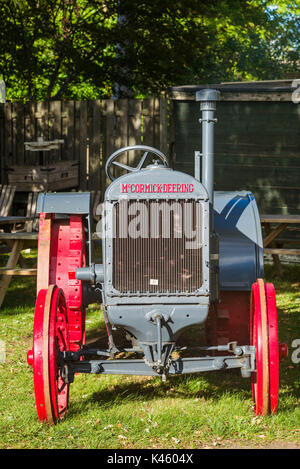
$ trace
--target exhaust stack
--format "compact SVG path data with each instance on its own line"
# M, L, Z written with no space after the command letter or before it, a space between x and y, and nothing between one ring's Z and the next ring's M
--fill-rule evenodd
M214 116L214 112L216 109L216 102L220 97L220 92L213 89L203 89L196 92L196 101L200 101L200 109L202 112L202 118L199 120L202 125L202 178L201 182L208 192L210 202L213 206L214 178L214 124L218 121Z

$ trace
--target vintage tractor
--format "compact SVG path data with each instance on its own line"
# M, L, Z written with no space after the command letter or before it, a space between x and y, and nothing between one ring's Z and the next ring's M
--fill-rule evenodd
M68 405L70 385L78 373L116 374L158 376L165 380L167 376L239 368L243 377L251 378L255 414L276 413L278 401L279 360L287 354L286 346L278 341L276 301L273 285L264 283L263 254L260 220L255 200L251 192L213 192L213 135L215 122L214 113L219 92L210 88L196 92L202 111L202 154L195 152L195 177L170 169L165 155L155 148L141 145L122 148L111 155L106 162L106 174L112 181L105 193L100 229L96 228L102 239L102 264L93 263L90 193L48 193L39 195L37 209L40 215L39 228L37 289L32 350L28 350L27 361L33 368L36 407L39 419L52 424L64 418ZM85 307L94 302L101 303L108 336L108 348L88 347L85 342ZM185 347L185 355L180 354L179 336L189 328L203 325L207 342L197 346ZM120 157L129 151L143 151L142 157L135 168ZM125 348L115 343L113 330L125 331L129 346ZM121 177L115 178L113 168L126 171ZM129 353L126 358L118 358L121 351Z

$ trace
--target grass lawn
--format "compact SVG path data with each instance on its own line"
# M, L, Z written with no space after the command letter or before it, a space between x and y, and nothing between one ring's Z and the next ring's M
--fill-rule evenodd
M266 280L274 283L277 294L280 339L288 344L290 350L288 359L280 365L280 403L277 415L263 418L255 418L253 413L250 379L242 379L239 372L220 372L171 377L163 384L159 378L88 375L76 376L70 390L70 402L66 420L52 427L39 423L35 408L32 369L26 363L26 351L31 348L35 297L35 278L14 278L0 312L0 339L6 343L6 362L0 364L0 448L7 448L169 448L236 448L245 447L300 448L300 385L299 381L300 365L291 362L291 342L300 337L300 268L295 266L284 267L283 280L278 279L272 266L266 266ZM104 324L100 309L93 305L87 312L87 338L103 332Z

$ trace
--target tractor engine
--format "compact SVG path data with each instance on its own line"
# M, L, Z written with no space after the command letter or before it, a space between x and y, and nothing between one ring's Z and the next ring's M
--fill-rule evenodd
M104 256L104 279L103 300L110 323L118 327L123 327L137 340L145 355L147 361L155 366L166 366L171 351L179 334L186 328L205 321L208 314L211 287L209 270L210 254L209 219L210 210L208 195L202 184L190 176L174 171L156 162L144 170L121 177L112 183L105 196L106 234L103 238Z
M122 148L122 152L132 150L143 150L142 164L151 152L156 159L144 168L139 168L114 180L106 191L99 234L102 238L103 264L78 269L76 273L77 279L101 285L102 303L109 330L110 326L125 329L132 341L144 355L146 362L157 370L165 370L179 334L185 329L194 325L204 323L207 318L212 290L210 270L210 260L211 244L210 229L211 209L207 191L200 182L191 176L168 168L165 157L158 150L144 146ZM115 162L121 152L116 152L108 162L108 166Z

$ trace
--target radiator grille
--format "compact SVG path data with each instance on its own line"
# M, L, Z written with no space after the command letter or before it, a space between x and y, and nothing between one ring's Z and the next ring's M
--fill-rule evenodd
M200 201L190 200L149 200L121 201L114 205L113 218L113 287L121 293L145 293L150 294L165 293L191 293L200 288L202 284L202 207Z

